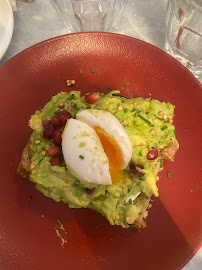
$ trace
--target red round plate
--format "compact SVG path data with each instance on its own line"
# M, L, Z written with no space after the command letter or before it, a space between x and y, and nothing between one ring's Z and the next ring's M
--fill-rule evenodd
M38 44L24 51L10 60L0 68L0 117L1 129L0 138L1 144L0 167L1 176L0 201L0 269L9 270L15 270L98 269L149 269L162 270L180 269L190 260L200 247L201 243L202 228L200 223L201 207L201 195L199 190L201 178L201 152L202 87L189 71L171 57L156 47L130 37L106 33L81 33L58 37ZM41 109L53 95L61 91L81 90L83 94L92 91L108 92L109 88L114 89L120 89L122 94L132 97L136 96L157 98L162 101L170 102L176 106L174 123L176 127L176 135L181 145L173 164L166 162L164 171L160 173L160 180L158 184L160 194L159 198L155 198L147 220L147 227L140 232L133 229L123 229L117 226L111 226L106 219L97 213L87 209L69 209L65 203L58 203L42 195L30 181L21 178L16 172L23 148L29 138L31 131L28 125L29 118L37 109ZM56 229L68 242L61 247L61 241L56 233ZM66 79L74 79L77 84L68 88L66 84ZM57 218L61 219L65 232L60 227ZM167 171L171 174L171 178L167 178ZM124 86L129 81L129 87ZM79 74L82 67L83 73Z

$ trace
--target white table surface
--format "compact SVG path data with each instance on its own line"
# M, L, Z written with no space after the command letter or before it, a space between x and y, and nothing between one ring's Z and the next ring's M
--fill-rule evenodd
M17 1L17 11L14 11L14 30L12 39L9 48L0 62L1 65L18 53L27 48L41 41L57 36L68 33L61 19L52 6L49 0L37 0L30 4ZM165 34L165 19L167 0L128 0L128 3L123 13L121 26L119 30L119 33L137 38L152 44L162 49L164 48ZM202 247L191 261L182 270L202 270Z

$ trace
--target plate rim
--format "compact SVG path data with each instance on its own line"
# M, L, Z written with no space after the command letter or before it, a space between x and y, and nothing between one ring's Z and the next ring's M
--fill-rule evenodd
M28 52L34 50L32 49L39 47L44 45L42 44L47 44L54 41L67 38L70 36L84 35L88 34L89 35L95 35L112 36L116 36L125 39L136 40L136 42L144 44L151 47L167 56L171 61L173 61L186 72L188 76L191 76L193 81L201 88L202 88L202 85L198 79L181 63L172 56L167 53L162 49L154 45L142 40L138 39L137 38L121 34L109 32L104 32L93 31L89 32L85 32L69 33L61 35L46 39L30 46L26 48L12 57L1 66L0 67L0 71L2 67L5 67L15 60L15 59Z
M81 33L75 33L62 35L58 36L42 41L27 48L14 56L10 59L4 64L0 67L0 72L3 71L3 68L8 66L19 57L25 53L29 52L38 47L43 46L43 44L47 44L50 42L62 39L64 39L68 38L68 36L78 35L82 35L87 33L102 34L100 35L105 34L102 36L110 36L115 35L123 37L123 38L135 40L140 44L142 43L154 47L155 50L160 51L164 53L173 60L170 61L172 61L174 60L176 64L180 65L184 70L188 71L187 76L189 72L191 75L193 83L195 80L196 86L198 83L199 88L201 88L202 90L202 86L201 84L192 74L189 70L184 67L181 63L176 60L171 56L162 50L157 47L153 45L138 39L131 37L119 34L110 33L102 32L83 32ZM192 257L188 259L187 260L184 265L184 266L194 257L201 247L202 241L199 245L195 247L194 253Z

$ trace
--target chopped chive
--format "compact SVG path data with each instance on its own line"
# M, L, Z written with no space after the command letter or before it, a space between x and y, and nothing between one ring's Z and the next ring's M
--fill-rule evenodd
M81 67L80 72L81 75L83 71Z
M136 110L134 107L131 111L131 112L135 112Z
M74 99L74 94L72 94L67 100L71 101L72 100Z
M126 107L124 110L124 112L125 114L128 110Z
M148 110L147 112L146 110L145 114L149 114Z
M60 223L61 223L61 222L60 218L57 218L57 222Z
M155 126L148 120L141 115L139 114L136 115L143 120L151 127Z
M167 177L171 177L171 175L169 171L167 174Z
M99 225L95 224L94 226L95 228L99 228Z
M129 86L129 82L126 82L125 85L127 88Z
M128 203L129 201L129 204L132 204L132 199L129 199Z
M55 113L54 111L54 115L60 115L62 113L60 111L56 111Z
M84 158L84 156L80 155L79 154L79 158L83 160Z
M162 158L160 161L160 167L163 167L164 161Z
M142 151L139 151L139 156L142 156Z
M145 181L145 178L139 178L140 181Z
M174 130L174 136L176 134L176 130Z
M121 98L122 103L124 103L126 102L122 99Z
M168 128L166 127L168 126L163 126L161 129L162 131Z
M75 103L73 106L73 109L78 110L80 109L78 107Z
M94 68L94 66L91 70L93 74L95 70Z

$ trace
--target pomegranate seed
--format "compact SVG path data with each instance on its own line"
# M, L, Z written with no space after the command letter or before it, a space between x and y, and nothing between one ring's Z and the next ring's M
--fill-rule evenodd
M56 128L60 127L61 125L60 121L60 117L58 116L53 116L51 120L51 124Z
M92 189L86 188L85 187L86 192L90 195L92 195L94 193L95 189L96 188L90 188Z
M98 92L92 92L87 94L86 93L84 100L85 98L85 101L89 104L93 104L99 100L100 98L100 93Z
M59 118L60 120L60 124L61 126L65 126L67 121L67 119L73 118L72 117L72 116L68 111L64 111L60 114Z
M51 138L52 140L52 136L53 134L55 129L53 125L51 123L44 129L43 136L43 137L50 140Z
M61 154L61 148L58 146L51 146L47 151L48 155L52 157L56 156L60 156Z
M62 135L62 131L60 130L55 130L52 137L53 139L53 143L58 146L61 145L62 140L61 133Z
M143 168L145 167L140 164L131 163L129 167L130 167L130 172L135 175L139 177L143 177L144 175L144 173L139 171L138 168L143 169L145 169Z
M46 120L46 119L42 121L42 124L45 129L50 123L50 120Z
M57 166L61 165L61 158L57 156L55 156L51 158L50 162L52 166Z
M158 152L157 148L152 147L152 148L147 154L147 159L150 160L155 160L158 156Z

